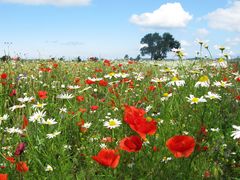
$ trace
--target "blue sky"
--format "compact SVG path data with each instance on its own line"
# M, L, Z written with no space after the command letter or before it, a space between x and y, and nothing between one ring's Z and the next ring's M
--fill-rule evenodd
M164 0L105 0L0 0L0 20L1 24L0 43L0 55L4 55L4 49L8 54L8 47L11 55L19 54L20 56L30 58L36 58L59 57L64 56L68 58L79 56L86 58L92 56L96 56L104 58L122 58L126 53L135 58L139 53L140 45L140 41L143 36L148 33L158 32L161 34L165 32L170 32L178 40L182 42L182 46L190 58L195 56L195 52L199 49L196 39L207 40L212 53L216 56L220 53L213 47L216 45L221 45L229 47L233 57L240 54L240 1L234 0L191 0L168 1ZM10 45L5 43L10 41ZM169 58L173 57L170 53Z

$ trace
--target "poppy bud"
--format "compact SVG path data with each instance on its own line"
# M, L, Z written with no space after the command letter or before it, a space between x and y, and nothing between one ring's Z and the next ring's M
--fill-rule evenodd
M26 145L25 143L20 143L17 147L15 152L15 156L19 156L20 155L24 152Z

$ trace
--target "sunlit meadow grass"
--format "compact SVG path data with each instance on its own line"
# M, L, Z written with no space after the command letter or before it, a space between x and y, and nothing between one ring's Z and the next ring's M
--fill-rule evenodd
M234 130L233 125L240 126L239 96L240 92L239 63L230 63L210 60L206 61L154 62L150 61L142 62L114 61L84 62L36 61L2 62L0 68L0 74L8 74L0 79L0 136L1 140L0 153L0 174L8 174L9 179L157 179L172 179L235 178L240 177L240 156L239 139L231 137ZM142 148L139 152L127 152L119 149L119 141L128 136L137 135L124 120L124 105L129 105L146 110L145 118L149 121L157 120L157 131L152 135L147 135ZM166 146L166 141L176 135L187 135L195 138L196 143L194 151L189 157L176 158ZM117 149L121 159L115 169L101 165L92 159L102 148ZM122 123L116 128L107 128L103 123L114 118ZM24 161L27 165L26 172L19 172L16 168L16 164L20 161ZM20 155L15 154L18 144L24 142L26 147ZM217 94L220 98L207 97L208 91ZM7 158L14 157L16 162L11 163ZM107 84L100 84L99 78L104 79ZM45 97L40 95L38 91L45 91ZM195 87L197 82L207 85ZM207 102L199 102L201 96ZM111 142L106 141L106 137L111 137ZM26 101L17 99L25 97ZM195 99L191 99L189 95L193 95Z

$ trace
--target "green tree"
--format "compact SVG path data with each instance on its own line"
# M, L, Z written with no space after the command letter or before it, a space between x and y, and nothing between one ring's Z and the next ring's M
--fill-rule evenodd
M161 36L160 37L159 33L149 33L142 38L140 43L144 45L140 50L142 56L149 55L150 55L151 59L157 60L158 59L163 59L167 57L167 52L171 51L174 48L180 48L180 43L176 40L173 37L170 33L165 33Z
M124 57L125 60L128 60L129 59L129 55L127 53Z

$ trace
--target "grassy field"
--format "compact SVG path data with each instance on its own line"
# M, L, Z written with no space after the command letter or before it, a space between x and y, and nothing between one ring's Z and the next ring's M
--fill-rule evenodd
M239 62L229 63L222 59L215 61L179 61L171 62L163 61L159 62L147 61L112 61L84 62L36 61L2 62L0 68L0 136L1 140L0 153L0 180L8 175L9 179L166 179L236 179L240 177L240 113L239 109L240 99L240 87Z

